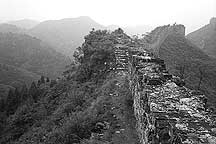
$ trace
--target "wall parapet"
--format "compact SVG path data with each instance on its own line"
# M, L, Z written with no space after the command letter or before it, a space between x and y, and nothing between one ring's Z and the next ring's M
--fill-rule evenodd
M133 97L134 101L134 112L137 122L137 132L139 133L140 143L143 144L184 144L188 143L195 144L199 143L208 144L212 144L216 142L216 138L214 135L215 125L213 125L215 120L213 115L209 114L210 113L206 107L207 98L204 95L195 91L189 89L184 86L184 81L177 77L171 75L166 71L166 67L163 60L154 57L145 51L138 51L134 48L129 51L130 59L129 63L130 79L130 84Z
M115 53L116 57L116 71L120 71L122 74L127 75L131 92L133 97L133 107L136 120L136 129L139 136L140 144L216 144L216 115L213 115L210 110L206 107L207 99L202 93L189 89L185 85L184 81L177 77L172 75L166 70L166 66L163 60L154 55L144 48L145 47L134 45L129 45L124 43L126 40L118 42L120 43L116 45ZM129 44L131 43L128 39Z

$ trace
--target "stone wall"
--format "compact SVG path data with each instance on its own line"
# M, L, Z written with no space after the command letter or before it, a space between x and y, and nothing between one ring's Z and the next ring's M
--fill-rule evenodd
M120 38L115 46L116 64L115 70L128 77L130 88L133 98L133 104L134 114L136 118L136 127L139 137L140 144L216 144L216 115L213 115L211 111L206 107L207 100L205 96L198 91L191 90L184 86L185 85L184 81L177 77L170 75L166 68L165 62L147 50L142 45L134 44L133 40L127 38L123 39ZM177 34L183 34L183 28L181 25L177 30ZM167 31L170 26L164 27ZM155 33L159 34L157 29Z
M133 95L134 103L134 112L137 122L137 131L139 135L140 141L141 144L179 144L184 143L199 144L212 144L216 143L216 138L214 135L215 128L214 127L214 117L206 108L206 97L199 92L194 91L184 87L184 81L177 77L170 75L166 70L163 60L161 60L152 56L145 51L138 51L133 48L132 50L129 50L130 60L128 65L129 69L131 91Z
M161 45L164 41L169 35L178 34L183 35L181 36L185 36L185 26L183 25L177 25L173 24L175 25L168 25L160 27L158 27L148 35L152 38L150 39L152 39L150 43L149 42L149 47L153 52L155 56L159 57L159 49Z

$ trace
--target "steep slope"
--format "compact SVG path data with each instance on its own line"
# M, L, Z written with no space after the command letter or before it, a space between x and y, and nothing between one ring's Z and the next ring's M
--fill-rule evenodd
M206 52L209 56L216 57L216 41L215 43L216 37L216 18L212 18L210 21L210 23L203 27L187 35L187 38L190 40L205 52Z
M70 18L59 20L52 20L43 22L39 24L30 30L31 34L47 42L53 46L57 51L62 53L68 56L71 56L76 48L81 45L84 39L84 37L92 28L99 29L104 28L103 26L95 22L95 21L88 17L84 16L76 18Z
M53 78L59 75L67 64L69 64L69 59L68 59L59 53L58 53L50 47L42 42L41 40L32 37L24 34L6 33L0 33L0 63L11 65L37 74L38 75L43 75L48 76Z
M47 83L37 84L33 83L27 95L28 99L19 105L15 111L6 115L7 111L0 113L1 120L0 125L1 129L0 134L0 143L29 144L70 144L74 143L85 144L144 144L148 143L161 144L182 144L186 143L195 144L214 144L216 140L215 133L215 118L211 110L206 107L206 96L185 86L183 80L168 73L163 60L156 57L147 49L128 36L120 29L113 32L101 31L92 31L85 37L85 41L81 48L77 48L76 63L70 66L71 70L64 74L65 78L60 79L53 84ZM2 93L9 93L9 104L6 105L8 109L15 102L12 94L6 90ZM170 41L168 36L163 42Z
M185 80L187 86L191 88L200 90L207 95L210 100L210 105L215 105L216 101L215 95L216 93L215 89L216 89L215 77L216 75L216 60L210 57L193 43L185 38L185 28L183 25L179 25L173 24L175 25L169 25L161 26L156 28L143 38L142 39L142 43L144 43L145 48L150 50L154 55L164 60L166 64L168 69L171 73L180 77Z
M216 78L215 80L216 74L216 60L211 58L184 37L181 35L169 35L161 45L159 51L159 55L161 59L165 60L166 65L167 63L168 70L174 74L179 76L185 79L187 86L192 88L194 89L198 89L204 92L208 97L210 99L211 105L215 105L216 101L215 95L216 91L215 92L216 86Z
M206 54L201 50L189 41L184 37L180 35L169 35L164 41L161 45L159 51L160 57L163 59L174 58L169 62L175 63L175 61L186 61L187 59L194 60L206 61L211 60L208 56L207 54Z
M32 85L32 93L36 94L37 100L32 100L31 95L28 96L29 100L19 106L15 113L4 117L3 112L0 124L1 129L0 134L0 143L4 143L41 144L58 144L81 143L85 144L106 143L131 144L139 143L135 127L135 120L131 103L132 99L126 75L116 74L117 70L112 70L115 66L115 62L114 45L118 39L116 33L110 33L106 31L91 31L90 34L85 37L85 42L82 46L81 50L84 54L82 58L77 61L78 65L73 66L72 73L69 73L65 78L58 81L52 86L47 83L39 85Z
M39 22L34 20L28 19L21 19L23 20L10 21L6 23L11 24L24 29L28 29L32 28L38 24L39 24Z
M216 31L215 29L215 33L211 36L212 37L205 40L205 45L203 49L204 53L205 52L210 56L216 58Z

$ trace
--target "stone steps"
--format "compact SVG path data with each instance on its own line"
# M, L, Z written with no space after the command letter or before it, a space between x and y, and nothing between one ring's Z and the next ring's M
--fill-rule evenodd
M128 47L125 47L122 45L118 46L117 45L115 51L116 63L116 70L121 71L127 71L128 69L129 55L128 51Z

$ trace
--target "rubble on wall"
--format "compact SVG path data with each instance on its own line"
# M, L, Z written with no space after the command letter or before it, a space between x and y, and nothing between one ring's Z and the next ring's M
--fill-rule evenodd
M189 89L184 86L184 81L177 77L171 75L166 71L166 67L163 60L154 57L149 53L142 49L134 47L128 47L123 44L118 44L115 51L117 62L116 70L121 71L128 75L130 79L130 88L133 95L134 103L134 112L137 122L137 130L139 134L140 143L145 144L216 144L216 122L215 118L206 107L207 100L204 94L193 92L195 91Z

